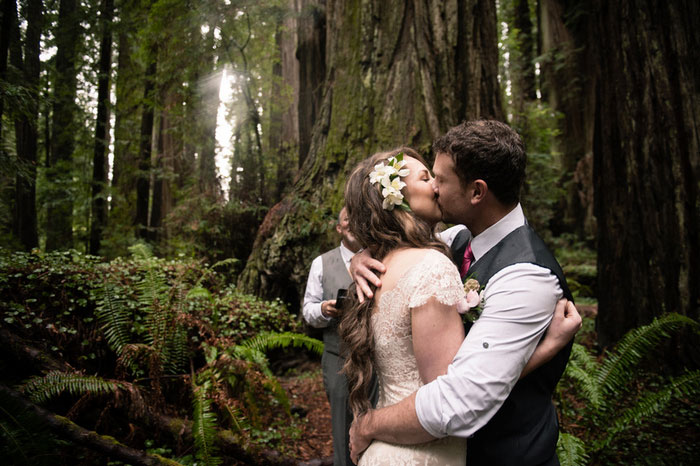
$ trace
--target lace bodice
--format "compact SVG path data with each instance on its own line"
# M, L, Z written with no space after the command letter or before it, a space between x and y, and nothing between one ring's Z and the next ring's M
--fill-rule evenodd
M464 295L462 284L456 267L447 257L435 250L428 250L418 262L406 270L395 287L382 293L371 319L374 332L375 354L375 369L379 382L379 393L378 408L394 404L413 393L422 385L413 348L411 325L411 309L426 304L432 297L447 305L456 304ZM396 445L374 440L360 458L358 466L464 466L466 462L466 440L462 438L448 437L436 441L415 445Z
M375 369L379 379L379 396L378 407L394 404L412 393L422 385L413 349L411 329L411 309L425 304L433 297L443 304L452 305L457 303L464 295L460 278L456 267L446 256L435 250L427 250L424 257L408 269L398 281L395 287L382 293L372 318L375 348Z

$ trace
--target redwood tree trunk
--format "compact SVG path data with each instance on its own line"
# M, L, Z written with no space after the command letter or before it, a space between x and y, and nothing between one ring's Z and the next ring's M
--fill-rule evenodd
M99 255L102 234L107 222L107 206L106 197L103 193L107 184L107 174L108 170L106 157L108 142L110 77L111 67L112 39L112 20L114 5L112 0L103 0L101 17L102 35L100 47L97 112L93 164L93 174L91 224L89 253L95 255Z
M43 5L41 0L30 0L27 6L27 24L23 49L22 72L23 84L32 94L32 98L27 103L27 112L18 119L15 125L17 154L19 159L24 161L29 171L29 175L17 175L15 183L15 207L13 232L26 251L38 246L36 198L36 179L37 157L39 89L40 69L40 41L43 24Z
M269 297L280 296L295 307L299 304L311 260L321 251L318 247L329 248L336 244L329 227L342 204L345 177L356 163L376 151L406 144L428 154L432 140L452 126L467 118L486 117L503 118L497 74L498 67L495 1L459 1L437 2L411 1L403 2L336 0L326 3L326 76L320 110L314 125L309 151L292 192L270 211L259 231L253 251L238 284L248 291Z
M593 141L596 71L595 62L603 51L588 44L591 25L584 20L589 15L571 15L578 19L572 24L566 24L567 11L563 0L539 0L538 15L540 30L539 38L540 55L546 57L542 64L542 94L552 108L565 115L560 124L559 151L562 155L562 185L567 186L565 202L558 217L563 224L560 228L576 232L581 238L592 237L596 234L595 219L593 212ZM570 8L583 8L578 4ZM575 27L576 35L571 31L571 27Z
M638 0L611 2L600 0L595 3L594 25L589 44L600 53L600 77L598 84L594 146L595 207L598 224L598 288L599 310L597 326L600 343L606 346L616 341L629 329L648 322L664 312L676 312L698 319L700 310L700 235L698 185L700 165L700 80L700 34L700 5L697 1L657 2ZM657 25L673 25L673 28L661 28Z
M54 93L50 163L48 178L51 184L49 205L47 215L47 237L46 246L47 250L71 248L73 244L73 202L70 186L72 182L72 161L75 144L75 120L76 105L75 101L77 79L75 62L77 57L78 44L81 34L79 6L76 0L61 0L59 5L58 24L56 31L56 40L57 50L55 58Z
M156 47L153 47L151 51L150 62L147 68L145 77L144 96L142 104L142 117L140 135L138 173L136 185L137 190L135 223L138 237L148 239L150 187L151 172L152 138L154 119L154 108L151 102L155 85L157 67L156 56Z

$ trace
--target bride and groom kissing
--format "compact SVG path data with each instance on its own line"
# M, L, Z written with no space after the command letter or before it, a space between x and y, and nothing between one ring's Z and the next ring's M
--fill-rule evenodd
M361 465L423 464L428 465L557 465L558 420L551 395L566 366L574 334L582 325L559 264L527 222L518 199L525 176L526 155L519 135L505 124L490 119L462 123L434 142L434 179L420 155L407 147L374 155L356 166L346 184L345 197L349 228L364 250L353 258L351 270L358 292L344 309L338 330L347 347L347 359L343 370L348 379L350 405L355 419L350 430L351 458ZM442 221L465 225L449 247L434 234L436 223ZM477 321L463 325L461 312L465 311L465 280L480 299L468 304L481 310ZM372 374L376 374L380 396L373 410L367 398L372 385Z

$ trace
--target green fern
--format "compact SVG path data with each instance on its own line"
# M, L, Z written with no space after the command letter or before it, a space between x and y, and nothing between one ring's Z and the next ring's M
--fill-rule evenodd
M323 343L316 339L306 335L289 332L280 333L270 332L265 332L241 343L240 345L263 353L268 350L279 348L286 348L290 346L297 348L303 347L319 355L323 354Z
M607 353L604 361L600 364L580 345L574 344L565 375L575 382L588 402L581 418L592 424L599 435L597 441L585 444L571 434L563 434L558 447L560 461L565 464L563 458L570 458L572 462L566 464L578 464L586 458L577 453L580 445L584 447L587 455L593 455L605 449L613 442L617 435L633 424L638 425L643 422L651 420L663 410L672 400L700 393L700 371L687 373L680 377L670 380L665 388L657 393L647 393L637 400L631 400L629 396L623 396L633 384L637 365L664 339L669 337L671 332L678 331L683 325L698 330L698 323L687 317L677 314L666 314L647 325L629 331L618 344L614 351ZM620 412L619 400L632 401L631 406Z
M596 373L600 366L581 344L575 343L572 348L570 360L566 368L566 374L570 377L578 382L581 392L590 404L598 409L603 403L603 394L597 378Z
M670 313L656 319L652 323L629 331L616 346L616 351L605 360L597 375L601 387L609 393L616 393L628 385L631 369L637 366L641 360L649 354L651 349L655 347L663 340L669 337L670 333L676 331L685 325L697 330L699 324L688 317L674 313Z
M216 416L211 410L211 400L206 397L206 385L202 386L193 385L193 434L195 446L197 450L196 455L197 459L202 461L207 466L213 466L221 464L221 459L215 456L216 452L215 442L216 438Z
M101 286L95 289L97 296L97 303L96 314L107 341L111 349L121 356L123 347L130 342L130 334L129 329L131 325L130 315L124 299L118 292L117 286L105 280Z
M561 466L586 466L588 458L586 454L586 447L583 441L573 435L565 433L560 433L557 445L557 455Z
M73 395L81 395L87 393L112 393L123 387L119 382L107 380L99 377L91 376L86 376L81 374L53 371L43 376L34 377L25 382L24 389L32 402L39 404L44 402L66 391Z
M695 398L700 392L700 371L692 371L677 378L671 379L663 389L655 393L649 393L640 400L633 406L620 413L617 414L614 423L606 431L606 436L593 447L598 450L605 448L613 441L616 435L633 425L639 425L644 421L664 411L666 407L673 399L685 397Z

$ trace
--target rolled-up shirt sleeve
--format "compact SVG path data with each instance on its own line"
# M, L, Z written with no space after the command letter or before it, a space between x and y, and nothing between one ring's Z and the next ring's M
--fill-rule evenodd
M563 294L557 278L548 269L529 263L509 266L500 271L490 279L484 291L484 305L482 314L472 327L445 375L420 388L416 396L416 412L419 422L427 432L438 438L448 436L469 437L489 422L507 398L546 329L551 321L556 303Z
M322 257L318 256L313 261L310 269L305 292L302 312L305 320L310 326L318 328L327 327L332 319L323 315L321 311L321 307L323 300L322 278L323 272L323 266Z

